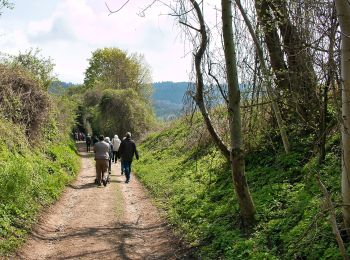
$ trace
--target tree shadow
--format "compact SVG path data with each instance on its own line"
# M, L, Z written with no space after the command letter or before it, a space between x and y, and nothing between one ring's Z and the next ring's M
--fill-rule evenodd
M197 259L190 253L189 249L185 249L182 245L176 242L170 244L166 234L162 233L165 224L161 224L145 227L137 226L133 224L117 223L112 227L104 226L87 227L80 230L74 229L55 232L45 232L45 235L40 234L33 232L32 235L35 240L50 242L54 244L59 243L59 241L71 241L73 245L75 241L79 240L92 241L98 239L104 240L110 245L109 249L105 249L97 250L93 248L89 249L85 244L81 244L81 253L73 253L68 256L56 256L55 259L78 259L82 258L97 259L123 259L127 260L132 259ZM160 239L157 235L161 235Z
M79 156L82 158L93 158L94 157L94 153L79 152Z
M70 184L67 186L73 189L79 190L84 189L88 189L92 188L97 187L95 183L87 183L80 185L76 185Z

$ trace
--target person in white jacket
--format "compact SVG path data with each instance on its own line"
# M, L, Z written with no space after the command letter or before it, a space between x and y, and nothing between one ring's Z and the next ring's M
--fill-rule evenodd
M112 162L118 163L117 162L117 157L118 159L117 155L120 145L121 141L118 136L119 135L115 135L113 139L112 138L113 152Z

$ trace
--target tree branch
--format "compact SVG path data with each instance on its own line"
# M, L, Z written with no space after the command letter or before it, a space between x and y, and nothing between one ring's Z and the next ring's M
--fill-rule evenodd
M124 8L125 5L129 3L128 2L131 0L127 0L120 8L114 11L111 10L106 2L105 3L106 6L109 12L110 12L109 15L119 12L122 8Z

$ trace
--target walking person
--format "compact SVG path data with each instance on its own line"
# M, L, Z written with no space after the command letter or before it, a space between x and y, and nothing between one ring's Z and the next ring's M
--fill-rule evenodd
M87 134L86 138L86 142L87 152L90 152L90 148L92 140L91 136L89 135L91 134Z
M109 137L105 137L104 141L109 144L109 160L108 169L108 173L111 174L111 168L113 153L113 146L111 142Z
M125 173L123 166L122 168L122 163L120 169L121 167L121 175L124 175L124 171ZM123 137L121 142L125 140L127 138L125 136ZM118 158L120 158L119 149L118 151Z
M107 184L108 176L107 169L108 171L109 153L110 145L106 142L104 140L104 136L100 134L99 138L99 142L98 142L94 145L94 149L96 165L96 176L95 183L101 186L101 181L105 187Z
M123 169L126 176L126 180L125 183L129 183L131 175L131 165L133 160L134 154L135 156L138 161L139 157L135 143L131 138L131 133L127 131L125 138L121 143L119 149L119 154L121 159L121 163L122 171Z
M93 145L95 145L98 141L99 143L99 140L97 136L95 134L92 140L93 141Z
M119 135L115 135L113 139L112 138L113 152L112 162L117 163L117 158L118 158L117 154L121 143L121 141L118 136Z

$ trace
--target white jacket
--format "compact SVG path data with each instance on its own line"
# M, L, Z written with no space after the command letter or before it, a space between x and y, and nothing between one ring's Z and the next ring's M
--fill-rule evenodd
M115 135L113 139L112 138L113 151L118 151L120 146L121 141L118 137L118 135Z

